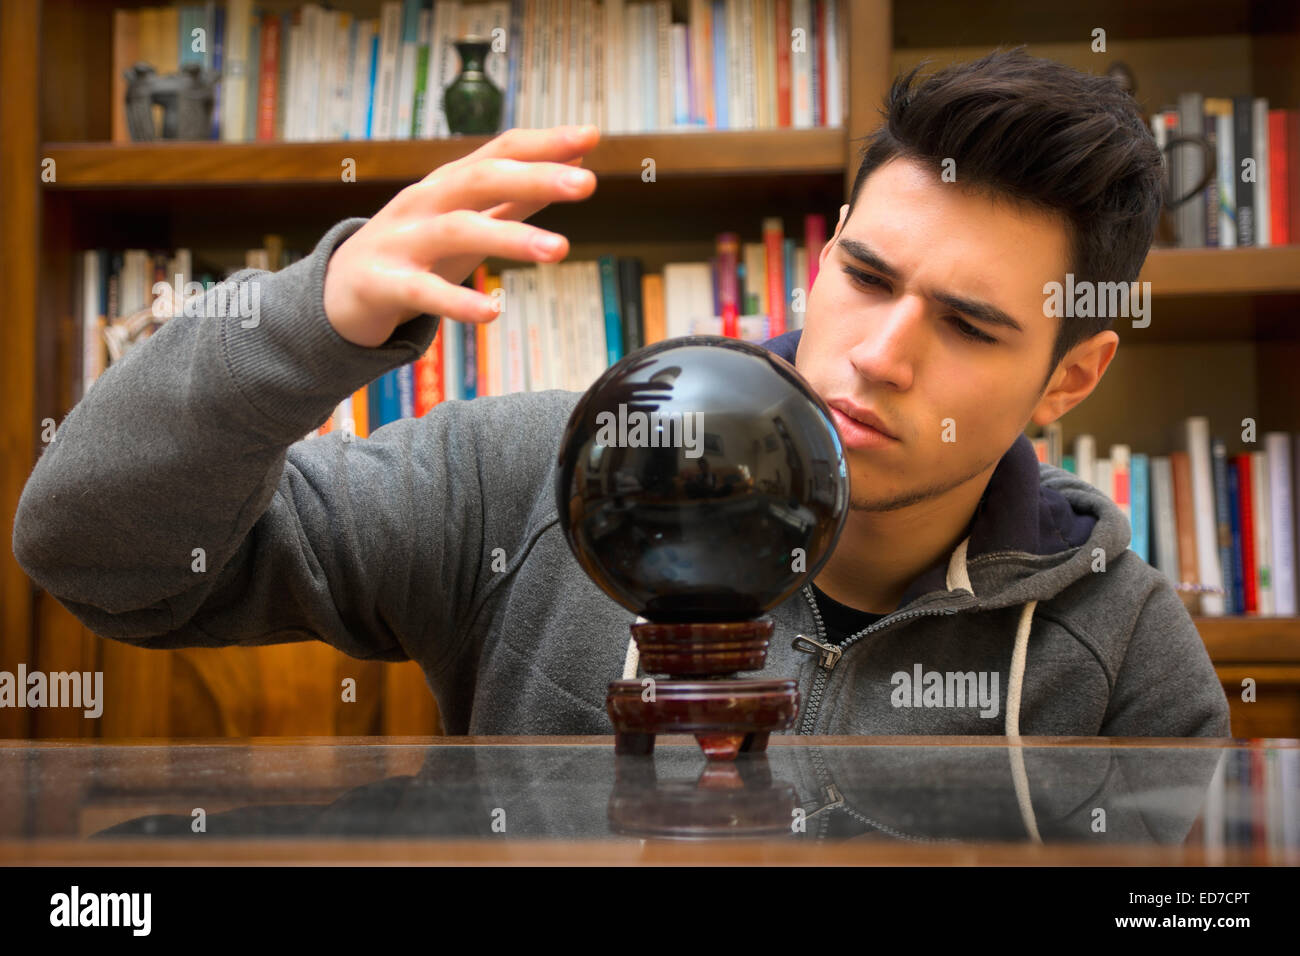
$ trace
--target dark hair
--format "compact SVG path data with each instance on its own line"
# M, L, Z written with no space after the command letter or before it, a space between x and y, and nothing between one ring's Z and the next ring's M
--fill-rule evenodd
M1064 220L1070 251L1070 269L1077 281L1130 283L1137 278L1151 243L1162 205L1162 158L1132 96L1109 77L1090 75L1051 60L1032 57L1020 47L945 68L917 83L920 66L894 80L882 111L885 122L867 137L849 201L850 213L866 177L892 158L902 158L939 166L945 158L954 159L959 183L1060 216ZM1043 387L1062 357L1079 342L1110 327L1115 317L1061 319Z

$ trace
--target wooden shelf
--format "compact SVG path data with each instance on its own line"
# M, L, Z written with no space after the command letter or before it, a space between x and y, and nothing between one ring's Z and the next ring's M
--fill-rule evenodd
M1212 248L1182 249L1152 249L1139 276L1139 281L1150 281L1152 294L1158 296L1189 296L1209 294L1257 294L1300 291L1300 246L1290 245L1281 247L1220 249Z
M84 143L46 143L41 155L55 160L57 177L46 189L151 189L174 186L260 185L271 186L304 183L340 183L343 158L355 159L357 181L414 182L440 166L473 151L493 137L475 136L426 140L236 143L205 141L138 144ZM843 127L793 130L691 131L657 134L604 135L583 163L599 175L640 177L645 157L654 158L657 178L676 175L766 175L788 173L844 173L848 151Z
M1224 617L1195 617L1194 621L1214 664L1239 663L1283 663L1300 664L1300 617L1250 617L1228 616Z
M930 0L924 3L896 1L893 5L893 47L992 47L1000 44L1033 43L1076 43L1090 36L1093 28L1104 25L1112 36L1126 40L1216 36L1280 32L1295 28L1296 10L1288 0L1140 0L1092 0L1088 3L1044 3L1040 0L1003 0L995 4L981 4L976 14L965 0Z

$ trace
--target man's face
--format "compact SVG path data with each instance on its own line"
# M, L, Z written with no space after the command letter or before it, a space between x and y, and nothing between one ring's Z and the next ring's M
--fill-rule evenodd
M863 184L851 217L842 215L834 235L819 254L819 273L810 292L795 365L825 401L852 414L873 411L892 440L857 426L839 410L831 411L848 453L855 509L890 510L940 495L994 466L1024 428L1040 398L1059 319L1044 315L1044 283L1061 280L1068 268L1068 241L1061 221L941 180L937 170L897 158L876 170ZM1014 320L1021 331L989 320L998 315Z

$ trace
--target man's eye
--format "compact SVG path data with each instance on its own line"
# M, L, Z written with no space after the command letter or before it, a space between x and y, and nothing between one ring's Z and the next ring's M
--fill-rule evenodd
M992 344L997 344L997 339L984 333L978 329L966 322L958 316L953 316L952 319L954 325L963 337L976 341Z
M843 272L859 286L881 287L885 284L877 277L849 267L844 267Z

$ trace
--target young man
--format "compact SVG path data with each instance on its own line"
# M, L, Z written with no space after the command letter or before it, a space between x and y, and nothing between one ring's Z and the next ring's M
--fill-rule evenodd
M771 342L831 405L850 456L854 507L836 550L815 583L771 611L777 630L763 676L797 676L803 705L796 732L819 734L1227 735L1228 706L1201 640L1169 581L1127 549L1129 525L1104 495L1065 472L1038 464L1022 428L1060 417L1095 388L1118 345L1109 323L1047 317L1045 283L1135 280L1159 210L1159 156L1130 99L1106 81L1013 51L896 84L810 292L804 329ZM246 269L227 284L258 283L261 319L176 317L104 375L62 425L27 483L17 516L14 551L26 571L99 634L152 648L321 639L357 657L420 662L450 733L611 733L603 699L610 679L639 675L627 632L633 616L599 592L573 559L556 523L555 450L577 394L551 391L443 404L422 418L387 425L367 440L294 442L361 384L421 354L442 318L482 322L494 316L488 299L457 284L487 255L554 261L566 249L533 247L541 231L518 222L551 201L586 198L595 182L586 172L570 187L559 180L594 143L594 131L519 131L507 133L400 193L372 219L338 223L307 258L275 274ZM193 549L202 547L208 571L192 571Z

